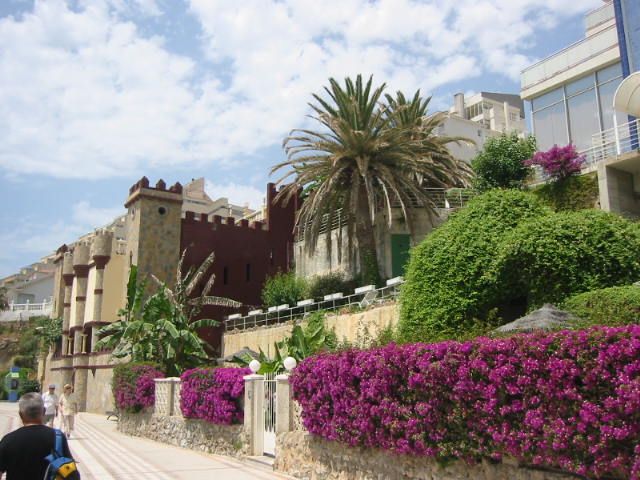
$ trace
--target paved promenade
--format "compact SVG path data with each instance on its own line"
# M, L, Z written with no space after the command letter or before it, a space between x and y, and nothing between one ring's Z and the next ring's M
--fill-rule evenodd
M116 430L116 421L107 421L104 415L81 413L76 418L76 429L69 442L71 451L78 463L83 480L140 479L172 480L179 479L202 480L206 479L225 480L261 480L290 478L257 469L226 457L204 454L148 440L120 434ZM21 426L16 403L0 402L0 437Z

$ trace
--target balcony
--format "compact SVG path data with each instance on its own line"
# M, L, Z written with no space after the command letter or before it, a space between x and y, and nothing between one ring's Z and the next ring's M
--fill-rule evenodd
M34 316L47 316L51 315L53 307L53 301L45 301L41 303L10 304L7 310L0 311L0 322L6 322L25 321Z
M523 70L521 74L521 97L527 101L574 78L587 74L619 59L619 54L617 32L615 23L577 42Z

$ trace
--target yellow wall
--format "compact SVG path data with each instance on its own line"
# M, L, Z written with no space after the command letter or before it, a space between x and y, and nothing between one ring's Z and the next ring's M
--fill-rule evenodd
M390 304L353 314L329 315L326 319L326 326L334 330L339 341L346 340L360 347L366 347L380 332L384 327L397 325L399 315L397 304ZM247 331L234 331L224 334L224 356L235 353L245 347L249 348L257 352L261 348L269 357L274 349L274 343L282 340L290 334L293 325L289 323L268 327L260 327Z
M87 284L87 291L85 309L84 319L84 323L86 323L94 320L93 316L95 299L94 292L96 281L96 270L95 266L89 269Z
M113 253L105 268L104 277L102 312L102 316L101 321L105 321L112 322L117 320L117 314L118 310L125 307L125 295L126 285L123 285L123 279L128 275L124 272L126 264L125 256Z
M70 318L69 327L72 328L76 325L76 306L77 285L78 281L77 277L74 277L73 280L71 296Z

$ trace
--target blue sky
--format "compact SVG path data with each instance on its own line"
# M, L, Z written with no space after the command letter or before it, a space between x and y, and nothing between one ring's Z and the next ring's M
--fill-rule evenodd
M121 211L128 187L143 175L170 183L205 176L211 197L227 196L233 201L258 206L264 193L270 166L284 158L280 142L290 129L306 125L310 93L320 91L328 78L373 74L376 82L386 82L390 91L422 92L433 96L433 109L447 109L455 92L496 91L519 93L519 72L523 67L583 37L583 13L602 4L601 0L421 0L242 0L0 0L0 279L111 219Z

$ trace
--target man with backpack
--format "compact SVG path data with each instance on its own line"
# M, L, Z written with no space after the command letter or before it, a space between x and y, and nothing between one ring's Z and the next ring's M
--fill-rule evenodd
M67 467L66 474L62 472L49 478L62 478L75 479L80 478L74 463L65 437L57 430L52 429L43 424L44 404L42 397L37 393L27 393L19 399L19 414L24 426L4 436L0 442L0 477L4 471L7 475L6 480L43 480L47 473L55 474L56 464L65 463L59 461L61 457L68 464L72 463L74 467Z

